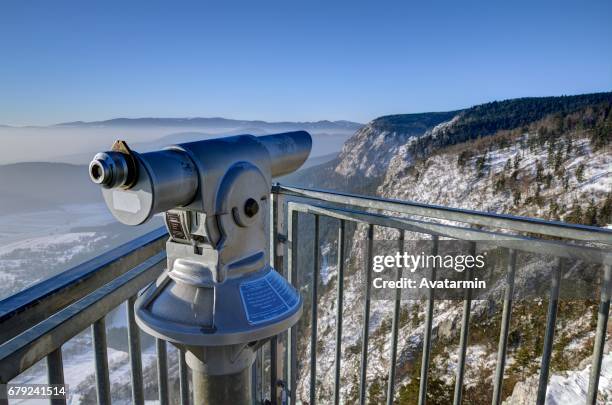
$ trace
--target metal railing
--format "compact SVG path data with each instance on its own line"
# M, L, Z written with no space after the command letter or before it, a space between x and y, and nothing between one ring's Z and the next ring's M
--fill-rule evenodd
M333 403L340 404L340 372L342 356L342 326L343 282L346 257L346 223L353 222L367 225L367 231L364 270L365 290L361 343L358 402L365 405L367 397L368 346L374 228L380 227L399 230L398 244L403 244L405 232L427 234L431 236L433 254L437 254L439 237L468 241L473 254L476 250L476 244L482 242L505 249L507 257L506 289L504 295L496 367L493 379L493 404L501 404L503 382L514 292L517 251L552 255L558 259L552 275L536 403L544 405L548 383L559 298L562 269L567 259L576 259L602 265L601 292L586 404L595 404L605 344L612 286L612 230L523 217L504 215L321 190L285 186L277 184L273 189L274 200L271 239L272 256L275 266L295 285L297 280L298 250L301 238L313 238L310 327L309 404L316 404L317 322L318 275L321 270L319 238L321 216L338 220L337 254L336 325L336 337ZM468 289L463 303L453 401L455 405L461 404L463 395L472 297ZM424 325L423 347L419 385L418 404L425 404L426 399L432 342L433 313L435 298L432 288L428 293ZM297 325L288 332L288 348L271 346L276 358L285 358L284 386L292 405L296 403L297 351ZM391 344L386 404L394 402L400 306L400 294L398 290L394 301L390 340ZM314 235L302 235L298 230L298 217L299 213L314 216ZM574 244L567 240L597 242L597 244ZM287 269L283 271L283 255L287 255ZM435 266L430 275L431 280L437 279ZM277 388L276 395L279 402L283 391ZM276 381L282 374L272 374L272 381Z
M320 218L329 217L338 220L337 241L336 332L333 404L341 403L340 377L342 355L344 280L348 238L347 223L354 222L368 225L364 265L365 287L359 375L359 404L367 401L367 375L372 258L375 226L400 230L399 244L407 231L431 235L433 252L437 251L439 237L468 241L472 250L482 241L507 249L507 285L504 296L492 404L500 404L511 317L517 251L544 252L559 258L552 278L539 380L537 403L544 404L549 374L561 279L561 270L566 259L575 258L604 265L587 403L595 405L606 336L612 284L612 231L603 229L534 219L494 214L334 192L275 185L271 193L270 258L275 268L296 286L298 278L298 246L300 238L313 237L311 306L309 314L310 328L309 403L316 404L318 290L320 266ZM93 339L97 398L99 404L111 404L111 396L107 350L105 316L120 304L127 302L128 342L133 404L144 404L143 376L139 330L135 322L133 304L138 292L158 277L166 266L164 244L167 237L165 229L158 229L85 263L27 289L0 302L0 383L4 385L41 360L46 359L49 384L63 384L62 345L87 328L91 328ZM296 404L297 350L298 325L284 334L273 337L257 358L253 375L257 398L263 403L265 396L273 404ZM463 304L458 359L453 404L462 403L472 296L466 295ZM432 340L434 293L429 292L425 314L422 359L421 364L418 403L423 405L426 399ZM387 388L387 404L394 403L400 307L399 291L395 297L390 335L390 364ZM165 341L156 340L159 404L168 404L168 361ZM190 395L184 353L179 351L180 404L188 404ZM298 220L300 214L314 216L314 235L300 235ZM588 246L535 237L534 235L601 242L599 246ZM64 404L65 400L52 400L52 404ZM433 268L430 278L435 279L437 274ZM0 405L7 404L8 400L0 399Z
M139 291L158 277L166 266L165 244L167 231L163 228L151 232L69 270L24 290L0 302L0 383L4 392L0 393L0 404L8 404L6 384L41 360L46 359L49 384L64 384L62 345L86 329L91 328L95 365L96 391L98 404L111 404L111 393L107 349L105 315L123 303L127 302L128 343L132 384L132 400L134 404L144 404L144 395L140 338L140 332L135 322L133 304ZM159 396L161 404L169 404L167 385L166 342L157 340L159 375ZM50 403L57 405L66 403L66 399L53 399ZM181 388L185 389L188 380L181 378Z

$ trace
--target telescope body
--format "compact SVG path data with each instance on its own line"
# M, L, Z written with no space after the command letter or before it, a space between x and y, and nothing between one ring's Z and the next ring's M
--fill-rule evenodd
M102 186L103 197L112 214L123 224L138 225L163 212L170 237L166 245L167 270L135 300L136 323L147 333L170 342L186 351L186 361L192 371L195 403L219 403L252 404L251 369L256 351L269 337L282 333L297 322L302 313L303 301L297 290L269 265L269 196L272 178L296 171L308 157L311 147L311 137L307 132L300 131L259 137L244 135L186 143L142 154L131 151L125 142L117 141L111 150L97 154L89 167L91 180Z
M115 150L97 154L90 165L90 176L94 182L102 185L104 199L112 213L119 221L128 225L136 225L144 223L154 215L178 207L182 207L188 210L199 211L214 215L215 211L214 191L219 187L218 183L229 168L239 162L248 162L257 167L266 178L278 177L292 172L298 169L308 157L311 147L311 136L303 131L257 137L250 135L243 135L185 143L169 147L163 150L139 154L129 150Z

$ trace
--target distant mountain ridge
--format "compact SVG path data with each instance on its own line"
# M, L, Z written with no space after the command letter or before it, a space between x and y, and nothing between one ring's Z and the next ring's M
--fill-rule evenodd
M61 127L139 127L158 126L181 127L232 128L236 127L277 128L281 129L288 128L299 128L307 130L343 130L354 131L360 128L363 124L345 120L340 120L334 121L326 120L298 122L285 121L277 122L269 122L261 120L240 120L217 117L169 118L144 117L140 118L118 118L106 120L89 122L79 121L61 123L54 125Z

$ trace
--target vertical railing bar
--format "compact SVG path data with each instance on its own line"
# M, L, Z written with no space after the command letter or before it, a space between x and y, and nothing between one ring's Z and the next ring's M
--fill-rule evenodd
M265 397L265 386L264 379L265 381L264 359L264 346L263 346L259 348L258 354L259 376L260 374L259 384L260 398L262 402L264 401Z
M157 365L158 379L158 388L160 405L169 405L168 378L168 374L167 351L166 341L156 338Z
M317 303L318 293L318 276L320 264L319 241L319 233L320 219L319 215L315 215L314 241L313 250L314 260L311 295L312 299L311 312L311 328L310 351L310 405L314 405L316 402L316 375L317 329L317 313L318 307Z
M336 293L337 297L336 326L336 341L335 366L334 404L338 405L340 400L340 376L342 333L343 298L344 282L345 240L345 230L346 224L345 220L340 220L338 233L337 262L338 275L337 276L337 289Z
M501 402L501 398L504 372L507 352L507 344L511 317L514 288L516 265L516 251L511 248L508 252L507 285L504 298L500 334L498 348L497 362L495 374L493 396L492 401L492 405L499 405Z
M110 385L107 352L106 330L105 319L101 318L92 324L92 338L94 350L95 360L96 391L98 404L107 405L111 403Z
M393 405L395 382L397 351L397 347L399 324L399 319L401 307L401 289L397 288L396 291L392 322L391 350L390 369L389 368L387 391L387 405ZM401 254L404 250L405 230L398 230L400 234L398 240L398 252ZM401 280L403 272L401 267L397 267L396 272L396 279L397 281Z
M542 355L540 372L536 404L540 405L544 405L545 401L549 374L551 356L553 347L559 296L561 275L563 266L565 261L559 257L556 268L553 271L547 317L543 351Z
M612 266L606 265L604 269L604 273L601 285L601 297L598 312L598 318L594 346L587 399L587 404L596 404L598 388L605 343L610 307L610 303L612 291Z
M288 244L287 242L288 256L287 277L290 284L297 288L297 272L298 250L298 212L289 209L287 222L288 236ZM288 329L287 365L287 380L289 395L289 405L296 405L296 381L297 359L296 353L297 345L297 324Z
M428 291L428 296L427 307L425 315L425 324L422 359L420 377L419 392L418 405L425 405L426 401L428 374L429 364L432 341L433 314L435 301L435 289L431 288ZM432 255L434 256L438 255L439 239L438 235L432 235ZM435 263L431 270L430 279L432 282L436 280L436 268Z
M135 405L144 405L144 399L143 378L141 352L140 331L135 321L134 305L137 297L133 296L128 299L126 304L127 310L128 349L130 361L130 367L132 383L132 403Z
M256 359L253 363L251 367L251 395L255 403L259 404L262 402L261 401L258 397L258 363L257 359L258 355L258 352L256 352Z
M179 348L178 352L179 360L179 385L180 393L181 405L189 405L190 402L189 387L188 370L185 357L185 350Z
M0 382L0 405L9 405L8 395L8 391L7 382L1 381Z
M52 385L61 385L65 384L64 375L62 353L61 347L52 352L46 357L48 378L48 383ZM66 397L62 398L58 398L50 399L50 405L66 405Z
M271 193L270 196L271 207L270 234L270 265L280 274L284 277L287 277L284 268L283 253L279 236L284 233L285 224L284 215L285 206L282 195ZM285 348L284 341L285 334L282 333L271 339L270 344L271 357L270 380L271 403L275 405L283 401L283 390L281 390L281 379L284 379L284 375L286 367L284 359L284 352Z
M269 379L270 386L270 400L272 405L277 405L277 397L276 393L277 387L277 362L278 360L277 355L278 339L278 335L270 337L270 381Z
M462 400L463 384L465 373L465 367L469 330L469 324L471 308L471 289L467 288L465 292L460 339L459 359L457 369L457 374L455 384L453 404L456 405L460 405ZM470 255L475 256L476 248L476 242L470 242ZM466 280L472 280L473 268L469 267L466 272Z
M373 257L373 248L374 228L374 224L369 224L367 238L367 249L366 251L367 257L365 265L365 297L363 319L363 324L362 345L360 371L360 405L365 405L366 399L367 370L369 327L370 304L371 286L371 273Z

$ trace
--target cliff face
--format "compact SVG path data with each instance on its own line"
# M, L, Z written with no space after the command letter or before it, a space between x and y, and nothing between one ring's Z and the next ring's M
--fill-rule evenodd
M335 168L336 173L349 178L369 177L375 179L376 195L426 203L602 226L612 224L612 125L611 102L599 94L590 104L589 97L544 99L541 105L534 101L506 102L503 107L487 105L445 114L409 130L402 126L402 116L375 120L360 130L346 143ZM585 383L580 377L585 371L592 348L597 303L591 301L567 302L559 314L548 401L554 402L586 393ZM510 347L503 395L509 404L523 403L538 372L547 302L541 299L515 304L511 332L515 339ZM344 403L351 403L357 398L363 309L365 227L359 226L354 232L345 285L344 327L341 392ZM494 300L473 302L470 345L468 351L465 397L471 403L490 403L500 320L501 302ZM334 237L322 238L323 263L318 314L317 396L324 404L332 399L335 343L335 291L337 280ZM430 375L431 403L444 403L451 400L457 356L461 303L441 300L435 308L434 342ZM396 384L396 401L401 404L413 403L417 394L425 303L403 300L398 347L398 372ZM370 314L370 337L368 361L368 396L370 403L382 403L385 397L390 351L391 302L372 300ZM517 281L517 288L526 288L549 280L551 264L527 261ZM299 346L302 354L297 398L308 402L308 353L310 326L304 319ZM393 230L376 229L375 239L393 239L397 237ZM602 381L600 395L603 401L610 400L611 385Z
M379 177L385 174L390 160L399 152L400 148L418 137L423 135L438 125L451 119L460 112L454 112L410 114L380 117L361 128L346 142L339 156L339 162L335 169L336 173L346 177L363 177L370 178Z

